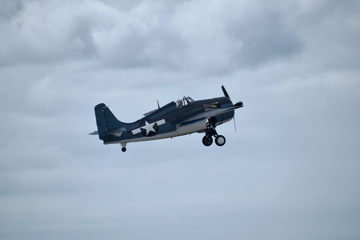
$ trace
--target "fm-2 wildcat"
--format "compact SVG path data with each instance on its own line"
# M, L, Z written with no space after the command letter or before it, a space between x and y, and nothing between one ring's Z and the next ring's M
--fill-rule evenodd
M184 97L176 101L171 102L162 107L158 105L158 109L145 113L144 117L132 123L126 123L119 121L105 104L101 103L95 106L95 114L98 131L89 134L94 135L98 135L100 140L107 144L121 144L123 153L125 152L127 143L153 140L160 139L171 138L196 132L201 133L206 133L201 142L206 146L210 146L213 142L214 136L216 145L221 146L225 144L226 140L224 136L218 134L216 130L217 126L229 121L234 117L234 110L243 107L243 102L238 102L233 104L224 86L222 86L222 90L225 96L221 97L195 101L190 97Z

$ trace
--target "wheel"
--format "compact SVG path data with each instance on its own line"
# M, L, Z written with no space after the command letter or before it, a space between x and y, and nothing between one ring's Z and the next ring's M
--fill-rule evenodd
M221 146L223 146L226 142L226 140L224 136L220 135L218 135L215 139L215 141L216 145Z
M210 146L213 142L213 140L211 136L207 135L203 137L202 141L205 146Z
M126 147L122 147L121 151L122 149L122 152L126 152Z

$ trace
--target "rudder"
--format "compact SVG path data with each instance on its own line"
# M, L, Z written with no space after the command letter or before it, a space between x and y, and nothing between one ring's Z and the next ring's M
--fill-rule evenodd
M95 111L96 120L98 131L99 137L105 133L109 130L105 116L103 112L105 108L107 108L105 104L103 103L99 103L101 104L96 105L94 109Z

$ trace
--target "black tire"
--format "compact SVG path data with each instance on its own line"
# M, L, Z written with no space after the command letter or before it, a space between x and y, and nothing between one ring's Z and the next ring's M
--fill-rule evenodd
M226 141L226 138L224 136L220 135L219 135L215 138L215 142L217 146L221 146L225 145Z
M126 152L126 147L122 147L122 152Z
M213 141L212 137L207 135L203 137L202 141L205 146L209 146L212 145Z

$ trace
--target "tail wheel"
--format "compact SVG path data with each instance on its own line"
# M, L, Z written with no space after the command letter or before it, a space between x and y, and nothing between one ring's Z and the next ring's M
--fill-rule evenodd
M206 146L210 146L213 142L213 140L211 136L207 135L205 135L202 140L203 144Z
M223 146L226 142L226 138L224 136L220 135L218 135L215 139L215 141L216 145L221 146Z
M123 148L121 148L122 152L126 152L127 149L126 148L127 142L123 143L121 143L121 147Z

